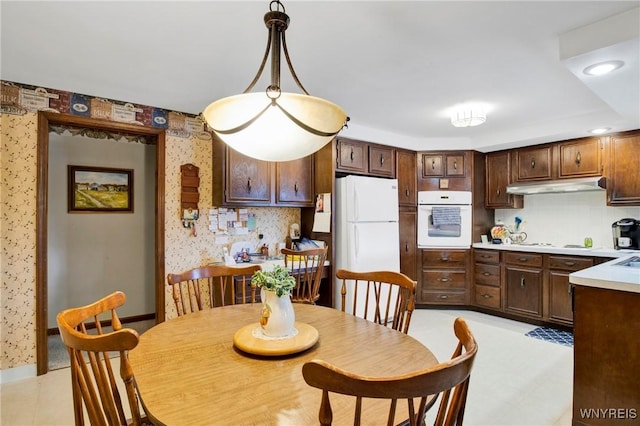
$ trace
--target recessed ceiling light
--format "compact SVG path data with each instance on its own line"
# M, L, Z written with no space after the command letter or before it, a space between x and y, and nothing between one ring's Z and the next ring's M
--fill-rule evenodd
M588 131L591 133L594 134L603 134L612 129L610 128L596 128Z
M616 60L614 61L608 61L595 64L585 68L583 72L588 75L598 76L602 75L607 74L623 66L625 62Z

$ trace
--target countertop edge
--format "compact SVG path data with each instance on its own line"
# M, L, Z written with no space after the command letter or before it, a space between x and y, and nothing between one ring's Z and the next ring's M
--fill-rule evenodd
M570 283L585 286L636 293L640 293L640 269L616 265L622 261L618 258L613 260L585 269L571 273L569 276Z
M550 246L538 246L510 244L473 243L472 247L478 249L509 251L518 251L539 253L581 256L600 257L619 258L627 256L640 254L640 250L617 250L610 248L570 248Z

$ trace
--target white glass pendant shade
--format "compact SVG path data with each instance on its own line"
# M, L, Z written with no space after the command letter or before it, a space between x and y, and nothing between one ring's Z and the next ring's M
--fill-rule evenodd
M228 97L213 102L203 111L203 115L209 126L223 142L242 154L265 161L288 161L308 156L323 147L343 128L347 119L345 111L335 104L324 99L302 94L282 93L274 102L263 92L254 92ZM315 129L318 134L313 133L310 129Z

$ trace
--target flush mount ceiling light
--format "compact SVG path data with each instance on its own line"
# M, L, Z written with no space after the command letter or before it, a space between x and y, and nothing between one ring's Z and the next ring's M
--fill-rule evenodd
M583 71L583 73L594 76L598 76L602 75L607 74L623 66L625 62L617 60L609 61L597 63L587 67Z
M486 113L483 107L479 106L464 106L458 108L454 110L451 116L451 124L456 127L469 127L476 126L482 124L486 121Z
M603 134L611 130L611 128L607 128L597 128L589 130L590 133L600 135L598 134Z
M247 156L267 161L287 161L307 156L317 151L329 142L346 124L349 119L344 110L332 102L316 97L311 96L301 84L292 66L286 44L285 33L290 21L281 2L275 0L270 2L270 11L265 14L264 21L268 31L268 41L263 60L254 79L242 94L221 99L209 104L202 113L210 129L225 143L235 150ZM282 92L280 84L280 61L281 47L291 74L295 82L304 94ZM249 93L260 78L265 65L271 52L271 83L264 92Z

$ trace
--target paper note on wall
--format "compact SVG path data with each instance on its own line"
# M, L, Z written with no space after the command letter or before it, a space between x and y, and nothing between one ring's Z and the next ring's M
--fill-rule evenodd
M320 232L327 233L331 232L331 193L323 193L317 195L316 200L316 205L314 217L313 232Z

